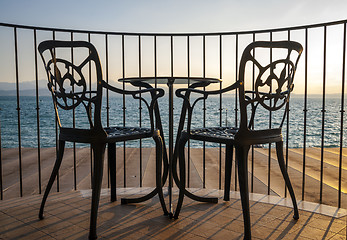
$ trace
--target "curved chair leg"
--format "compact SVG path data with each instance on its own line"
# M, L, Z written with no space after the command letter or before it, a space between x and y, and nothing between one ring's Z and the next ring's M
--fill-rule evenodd
M162 169L163 153L163 142L161 137L159 133L155 135L154 135L153 139L155 140L156 146L156 188L148 194L144 196L136 198L122 198L121 200L121 204L133 203L137 203L149 200L157 194L158 194L159 198L164 214L164 215L168 215L168 212L165 203L162 189L164 180L161 173ZM165 164L164 166L164 175L165 173Z
M45 204L50 191L60 168L64 152L65 145L65 141L60 141L59 139L58 145L58 149L55 164L53 169L48 183L42 200L40 209L39 213L39 217L42 221L43 217L43 213Z
M238 162L238 163L239 185L240 189L241 200L243 212L244 224L244 239L251 239L251 225L250 218L249 199L248 178L248 156L249 146L237 146L236 149L236 158Z
M111 198L111 202L113 202L117 200L116 193L116 154L115 143L109 143L108 146L108 162L110 173L110 188Z
M205 197L201 197L193 194L185 189L184 190L184 194L188 197L196 201L212 203L216 203L218 202L218 198ZM173 178L177 186L180 186L180 180L178 179L177 170L177 157L174 156L173 158L172 167L172 172ZM186 133L182 133L180 140L182 139L186 139L183 145L184 146L188 140L188 138L186 135ZM180 144L177 141L177 146L176 145L177 150L177 152L180 151L177 147ZM184 147L182 151L184 152ZM185 159L184 157L183 155L183 159ZM180 154L179 152L178 155Z
M185 133L182 133L182 135L178 143L179 164L180 168L180 178L176 183L178 182L178 185L180 189L178 202L176 210L174 216L175 219L177 219L183 202L183 199L184 195L196 201L203 202L213 203L217 203L218 202L218 198L212 197L204 197L198 196L192 193L185 189L185 145L188 140L188 138ZM175 176L175 174L177 179L177 169L176 165L178 161L174 159L173 166L173 176Z
M168 177L169 167L168 152L167 154L165 140L164 135L161 118L160 111L158 106L158 102L156 102L153 109L154 110L156 125L157 129L158 128L162 143L163 149L163 157L162 155L163 161L163 168L162 181L162 185L165 185L165 183ZM152 88L149 84L147 87L148 88ZM148 84L147 82L146 84Z
M180 177L179 182L179 186L178 184L179 190L179 194L177 206L175 211L174 218L177 219L179 215L183 202L185 191L186 193L185 184L186 180L185 175L186 170L185 169L185 145L188 140L187 138L180 138L178 144L179 164ZM174 167L173 169L177 176L177 167ZM174 165L176 166L176 162Z
M97 239L96 230L97 216L100 197L101 188L103 175L104 156L105 148L106 144L100 144L92 144L92 146L94 154L94 172L93 179L92 200L91 211L90 222L90 226L89 239Z
M184 194L188 197L196 201L203 202L213 203L217 203L218 202L218 198L212 197L201 197L194 194L190 192L186 189L184 189ZM174 179L177 186L180 186L180 180L178 179L177 172L177 158L173 158L172 167L172 175ZM180 140L183 139L185 139L183 145L184 147L189 138L187 137L187 133L182 133ZM184 152L184 148L183 146L181 151ZM183 157L183 161L185 159L184 155L182 155ZM179 152L178 154L178 155L182 153ZM177 150L180 151L180 150L179 149ZM179 146L179 143L178 144Z
M230 190L231 176L232 168L233 150L233 145L229 144L226 145L225 165L225 177L224 196L224 201L229 201L230 199Z
M296 200L294 192L291 184L290 179L285 166L283 150L283 141L279 142L276 142L276 151L279 165L284 179L292 200L294 209L294 214L293 218L296 220L299 219L299 214Z
M163 142L161 137L159 133L158 135L155 136L154 139L156 143L156 187L158 192L158 196L165 216L169 214L167 210L166 205L164 200L162 178L162 171L163 151Z

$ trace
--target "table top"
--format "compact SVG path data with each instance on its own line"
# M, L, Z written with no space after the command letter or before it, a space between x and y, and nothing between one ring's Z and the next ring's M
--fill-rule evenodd
M161 76L159 77L137 77L121 78L117 81L124 82L145 82L155 84L153 83L157 82L157 84L166 84L169 82L171 82L175 84L187 84L189 80L189 83L201 82L216 83L221 82L221 80L217 78L201 77L175 77Z

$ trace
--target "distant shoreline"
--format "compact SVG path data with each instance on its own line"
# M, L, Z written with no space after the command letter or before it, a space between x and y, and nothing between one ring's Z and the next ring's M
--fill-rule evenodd
M19 93L20 97L35 97L36 95L36 89L23 89L25 90L20 90ZM17 96L17 91L15 90L0 90L0 96L6 97L11 96ZM51 96L50 92L47 89L43 88L39 88L38 90L40 98L41 97L45 96L43 97ZM341 99L341 93L331 93L325 95L326 98L337 99ZM310 98L322 98L322 94L308 94L307 97ZM291 98L304 98L305 94L293 94L295 93L291 94ZM223 96L227 98L231 97L235 97L235 94L224 94ZM219 98L219 96L214 96L212 95L208 97L211 98ZM347 97L347 92L345 95L346 99ZM111 96L109 97L113 97L115 96Z

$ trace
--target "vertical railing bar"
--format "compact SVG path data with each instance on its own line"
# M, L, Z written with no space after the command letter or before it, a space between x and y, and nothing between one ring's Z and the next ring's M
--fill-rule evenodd
M288 168L289 152L289 128L290 120L289 122L290 114L290 106L288 105L287 115L286 120L287 127L286 128L286 160L285 164L286 168L287 173L288 172ZM287 188L285 184L284 186L284 196L286 199L287 195ZM287 33L288 35L288 41L290 41L290 31L289 29ZM288 70L289 72L289 69Z
M2 150L1 138L2 134L1 136L1 117L0 118L0 200L3 200L3 181L2 166L2 152L1 148ZM1 116L1 112L2 110L0 107L0 116Z
M219 144L219 189L221 189L222 185L221 180L222 182L222 146L223 145ZM219 35L219 67L220 65L219 74L219 78L222 79L222 35ZM220 103L219 105L219 109L220 121L219 126L222 127L222 94L220 94L219 99ZM222 89L222 82L221 80L219 88ZM226 159L225 161L227 161Z
M108 58L108 34L105 34L105 49L106 71L106 82L109 83L109 73ZM110 114L109 112L110 108L109 103L109 91L110 90L106 89L106 102L107 118L107 127L109 127L109 118Z
M173 177L172 173L173 165L172 167L173 157L174 143L173 136L174 116L173 112L174 104L173 99L173 95L172 91L169 90L169 175L168 182L169 186L168 190L169 196L169 210L171 213L172 205L172 197ZM170 48L171 74L171 78L173 78L174 66L174 48L173 37L171 34L170 39ZM173 87L172 85L173 83L168 84L169 88Z
M206 143L207 142L203 141L203 188L207 187L206 186ZM203 35L203 78L207 77L206 76L206 37L207 36ZM206 126L206 100L204 97L203 102L203 128L207 127ZM203 87L204 92L206 88L207 87Z
M155 83L155 88L157 88L157 37L155 34L154 39L154 67ZM165 146L164 146L165 148L167 147Z
M125 37L123 33L122 36L122 76L124 80L125 76L125 45L124 40L125 42ZM123 175L124 182L123 186L126 187L126 143L124 140L123 145L123 163L124 169L123 168L124 177ZM123 94L123 127L125 127L125 117L126 119L125 110L125 94ZM122 86L123 90L125 90L125 83L123 80Z
M251 192L255 191L254 190L254 145L252 145L251 150ZM253 62L252 67L252 91L253 91L252 95L252 99L254 99L255 83L255 65ZM255 33L253 33L253 42L254 42L256 38ZM256 57L255 50L254 48L253 53L253 58L255 58ZM254 122L251 127L254 129Z
M2 166L2 152L1 148L2 150L1 137L1 117L0 119L0 200L3 200L3 181ZM0 111L2 110L0 107Z
M140 146L140 150L139 148L140 154L140 160L139 158L140 164L140 183L140 187L142 187L142 180L143 182L142 176L143 178L142 173L143 164L142 161L142 139L139 140ZM142 75L141 71L142 73L141 50L141 35L138 36L139 52L139 77L140 79ZM139 126L141 129L142 125L142 102L140 98L139 100ZM142 88L140 87L139 89L141 90ZM140 97L142 96L140 92Z
M106 72L106 82L109 83L109 63L108 58L109 60L108 51L108 34L105 34L105 56L106 64L105 68ZM109 89L106 89L106 101L107 119L107 127L109 127L109 111L110 107L109 106ZM108 163L107 165L107 185L109 189L110 187L110 168Z
M38 69L37 50L37 33L35 28L34 30L34 43L35 71L35 86L36 102L36 106L37 126L37 142L38 170L38 181L39 193L40 195L42 190L41 187L41 160L40 141L40 120L39 109L40 111L39 102L39 93L38 88L39 90L38 77Z
M24 196L23 195L22 166L22 161L21 142L21 130L20 111L20 98L19 93L20 95L19 88L19 84L18 65L18 55L17 36L17 29L18 28L14 27L14 31L15 51L15 68L16 88L17 106L16 111L17 109L17 114L18 124L17 122L18 130L18 145L19 165L19 170L20 190L20 197Z
M322 115L322 125L321 144L321 163L320 168L321 166L320 177L320 203L322 203L323 191L323 177L324 157L324 139L325 123L324 125L325 117L325 111L326 113L325 104L326 82L326 56L327 30L326 32L327 28L325 24L324 29L324 47L323 52L324 50L323 57L323 87L322 106L322 111L321 109Z
M171 59L171 77L173 77L174 65L174 48L173 37L171 34L170 39L170 45L171 57L170 55Z
M188 86L186 87L189 87L190 83L190 36L187 36L187 62ZM187 172L187 186L189 189L190 185L190 170L191 166L190 149L190 140L188 140L188 151Z
M235 37L235 82L238 81L238 34L236 34ZM235 110L234 108L235 114L235 126L237 129L238 125L238 92L236 89L235 94ZM233 190L237 191L237 162L235 158L235 165L234 169L235 173L235 189Z
M76 167L77 169L76 158L76 144L77 143L73 142L73 170L74 186L74 190L77 190L77 174ZM76 126L75 109L74 107L73 109L73 128L77 127ZM73 65L74 61L73 46L72 48L71 46L71 62ZM70 32L70 40L73 41L73 32ZM74 85L72 85L72 90L74 93ZM72 77L74 77L74 70L72 73ZM72 101L74 104L74 99Z
M304 79L305 77L304 96L304 125L303 148L303 161L302 180L302 201L304 200L305 192L305 186L306 166L306 142L307 122L307 103L308 83L308 30L309 29L305 28L305 73Z
M93 153L91 145L90 146L90 164L91 180L90 178L91 182L91 189L92 187L93 171ZM91 85L92 87L91 83L92 79L91 78L91 61L89 61L89 89L90 91L92 90ZM91 35L92 34L88 33L88 41L90 44L91 40ZM91 92L89 93L89 97L91 100Z
M342 71L342 79L341 100L341 108L340 113L341 111L340 136L340 140L339 161L339 173L338 194L338 208L342 208L341 207L342 198L341 200L342 185L342 169L343 149L343 134L344 122L343 124L344 118L344 112L345 112L344 108L344 104L345 84L345 79L346 59L346 34L347 36L346 29L346 23L344 23L343 28L344 26L343 37L343 50Z
M174 42L172 34L170 37L170 45L171 69L171 74L170 74L173 79L174 73ZM169 141L170 145L169 150L170 150L169 157L171 159L173 155L173 142L174 144L173 137L173 132L170 132L169 135L170 140ZM170 122L169 125L174 126L174 122L173 113L172 111L172 119L169 119L169 123L171 120L171 124ZM172 105L173 103L173 95L172 98L168 101L172 101ZM172 169L172 166L170 166L170 169ZM171 180L172 178L170 177L169 179ZM170 162L172 162L172 159L171 160ZM168 174L171 174L171 170L170 173ZM171 186L173 186L172 183Z
M268 185L267 194L270 195L271 187L271 153L271 143L269 143L268 156ZM273 112L269 111L269 126L270 130L272 126L272 113ZM272 62L273 54L272 48L270 48L270 62ZM270 42L272 42L272 36L273 38L272 32L270 32ZM272 86L270 83L270 92L272 92ZM270 108L272 104L271 98L270 101Z
M59 135L58 125L57 116L55 116L55 123L56 139L56 157L58 153L58 133ZM57 178L56 176L57 183L56 188L57 186L57 192L59 192L60 180L59 175L59 171L58 169ZM52 33L53 37L53 40L56 40L56 36L55 32L56 33L53 29ZM55 56L55 51L57 50L53 49L54 54ZM55 89L57 83L55 81Z

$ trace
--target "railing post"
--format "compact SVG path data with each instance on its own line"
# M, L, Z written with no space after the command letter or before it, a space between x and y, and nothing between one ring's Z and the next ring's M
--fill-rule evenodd
M0 199L3 200L3 179L2 175L3 177L2 172L2 152L1 137L1 117L0 118ZM2 110L0 107L0 114ZM0 115L1 116L1 113Z
M326 108L325 110L326 101L325 97L326 93L326 53L327 33L327 28L328 27L324 26L324 36L323 61L323 86L322 105L322 111L321 109L322 114L321 141L321 157L320 176L320 197L319 202L322 203L323 197L323 179L324 173L323 175L324 165L324 144L325 124L325 118Z
M24 196L23 195L23 186L22 167L22 160L21 141L21 131L20 106L20 100L19 81L19 77L18 54L17 33L17 29L15 26L14 31L15 51L15 72L16 86L17 106L16 111L17 109L17 114L18 140L18 147L19 167L19 171L20 191L20 197Z
M303 108L304 116L304 128L303 133L304 131L303 142L303 160L302 179L302 202L305 198L305 186L306 166L306 142L307 122L307 111L308 111L307 107L307 103L308 83L308 30L306 27L305 32L305 49L304 47L305 55L305 63L304 90L304 110Z
M343 148L344 118L344 112L345 114L344 105L345 84L345 80L346 60L346 40L347 36L346 23L344 23L343 28L344 26L343 37L343 46L342 73L342 78L341 99L341 107L340 114L341 112L340 131L340 139L339 160L339 172L338 193L338 208L341 208L341 204L342 200L341 195L342 189L342 166L343 152Z
M123 33L122 35L122 77L125 78L125 41L125 37ZM123 162L124 170L123 168L124 178L124 187L126 187L126 165L127 167L126 160L126 143L124 140L123 145ZM123 93L123 127L125 127L126 121L126 109L125 96ZM125 83L124 81L122 87L124 91L125 89Z
M220 65L219 74L219 78L221 79L223 78L222 69L223 71L222 62L222 35L219 35L219 67ZM221 184L222 179L221 174L222 176L222 144L219 144L219 184L219 189L221 189L222 183ZM223 111L222 104L222 94L220 94L219 99L220 103L219 104L219 126L222 127L222 122L223 117L222 115ZM222 89L223 85L222 86L222 80L220 83L219 89Z
M39 93L38 74L38 69L37 50L37 36L36 29L34 29L34 44L35 72L35 86L36 104L36 108L37 128L37 145L38 165L38 181L39 193L40 195L42 190L41 187L41 154L40 149L41 151L40 136L40 114L39 109L40 111L39 102Z

